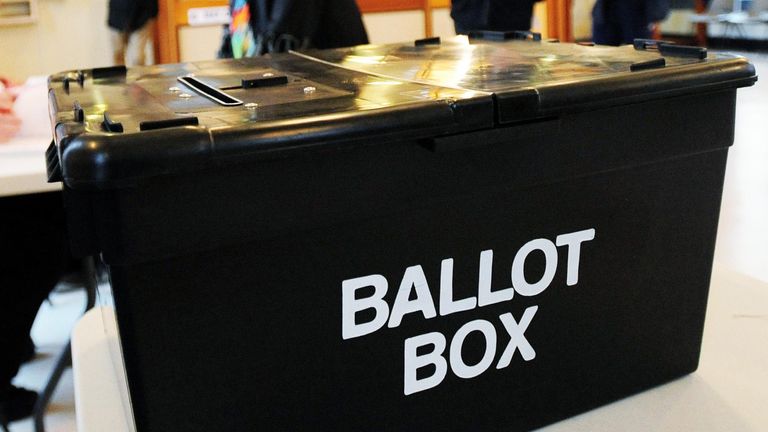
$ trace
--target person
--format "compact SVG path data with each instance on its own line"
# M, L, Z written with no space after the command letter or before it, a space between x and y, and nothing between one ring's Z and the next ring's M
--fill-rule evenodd
M110 29L110 37L113 50L114 64L132 66L147 64L146 51L152 39L155 19L158 13L158 5L157 0L110 0L108 10L108 25Z
M0 425L6 428L8 423L30 416L38 396L36 392L12 385L12 381L22 363L34 356L34 349L29 336L32 324L41 304L55 285L68 264L64 216L61 192L0 197ZM5 84L0 92L0 142L9 141L19 130L22 122L13 112L14 97Z
M219 57L250 57L270 53L313 48L323 49L368 44L368 37L358 7L355 0L230 0L231 23L226 28Z
M506 31L519 30L526 31L530 30L534 4L540 0L452 0L451 5L451 16L454 21L455 29L457 34L465 34L471 31L478 30Z
M8 89L10 86L10 82L0 78L0 143L10 140L20 129L21 125L21 120L13 113L13 104L14 98Z
M593 9L593 43L604 45L613 45L632 44L635 38L643 38L647 39L651 37L653 24L662 20L668 15L670 8L670 0L597 0Z

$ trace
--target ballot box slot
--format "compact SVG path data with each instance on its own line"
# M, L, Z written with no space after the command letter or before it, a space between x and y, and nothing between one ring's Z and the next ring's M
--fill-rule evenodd
M215 88L192 76L184 76L176 78L180 82L201 95L224 106L234 106L243 105L242 101L220 90Z

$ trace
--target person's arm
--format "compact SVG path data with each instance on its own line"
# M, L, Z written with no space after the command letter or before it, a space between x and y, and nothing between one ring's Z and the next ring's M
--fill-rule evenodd
M19 131L21 125L21 121L13 112L13 104L14 98L7 88L4 80L0 80L0 144L9 140Z

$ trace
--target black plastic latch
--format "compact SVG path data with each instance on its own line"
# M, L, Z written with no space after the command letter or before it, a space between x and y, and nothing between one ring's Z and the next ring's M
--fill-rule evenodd
M633 47L637 50L658 49L658 46L662 44L673 45L674 42L662 40L650 39L639 38L635 38L633 42Z
M541 41L541 34L536 32L516 30L512 31L499 31L482 30L478 31L470 31L467 36L471 39L478 39L499 41L510 40L518 40Z
M124 130L122 123L114 121L115 120L111 119L109 113L105 111L104 114L104 120L102 124L105 130L109 132L117 132L121 133L125 131Z
M118 66L106 67L92 69L91 74L93 79L98 79L115 77L126 76L127 74L127 68L123 65Z
M414 46L418 47L422 46L433 45L440 45L441 43L441 39L438 35L438 37L433 37L418 39L414 41Z
M54 141L52 141L46 151L47 181L49 183L63 182L63 179L60 162L59 160L58 149Z
M177 117L175 118L160 120L146 121L140 122L139 126L141 131L154 130L182 126L196 126L200 123L197 117Z
M666 62L665 58L661 57L660 58L649 60L650 61L637 62L630 65L630 70L632 72L645 70L666 67Z
M84 72L82 71L78 71L77 74L76 79L81 88L82 87L84 86L85 76Z
M664 56L681 57L687 57L701 59L706 59L708 54L707 49L702 47L667 44L660 44L658 47L659 52Z
M252 78L242 78L242 88L247 89L253 88L268 87L288 84L288 77L284 75L277 76L260 77Z
M75 101L73 105L73 111L74 121L77 122L84 122L85 118L84 111L79 102L80 101Z
M62 81L62 87L66 94L69 94L70 90L70 78L68 77L64 77Z

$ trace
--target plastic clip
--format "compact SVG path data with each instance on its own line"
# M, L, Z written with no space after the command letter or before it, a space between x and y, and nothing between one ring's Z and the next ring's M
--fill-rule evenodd
M105 130L109 132L117 132L121 133L125 131L121 122L116 122L110 118L109 114L105 110L104 115L104 120L102 124Z
M418 47L422 46L431 45L440 45L441 43L441 38L439 37L432 37L428 38L418 39L414 41L414 46Z
M127 75L127 68L123 65L119 66L96 68L92 69L91 74L93 79L98 79L125 76Z
M663 56L684 57L702 59L706 59L708 54L707 49L702 47L667 44L662 43L658 47L659 51Z
M139 126L141 131L154 130L182 126L196 126L200 123L197 117L177 117L175 118L167 119L163 120L147 121L140 122Z
M633 40L633 45L636 50L658 49L659 45L665 44L670 45L674 45L674 42L662 40L650 39L637 38Z
M278 76L263 77L251 78L243 78L241 82L242 84L242 88L245 89L276 86L288 84L288 77L283 75Z
M630 70L632 72L645 70L666 67L666 62L665 58L661 57L652 60L634 63L630 65Z
M58 153L58 149L54 141L52 141L46 151L46 161L47 183L54 183L63 181L62 172Z
M84 111L79 102L80 101L75 101L73 105L73 111L74 121L82 123L85 119Z

